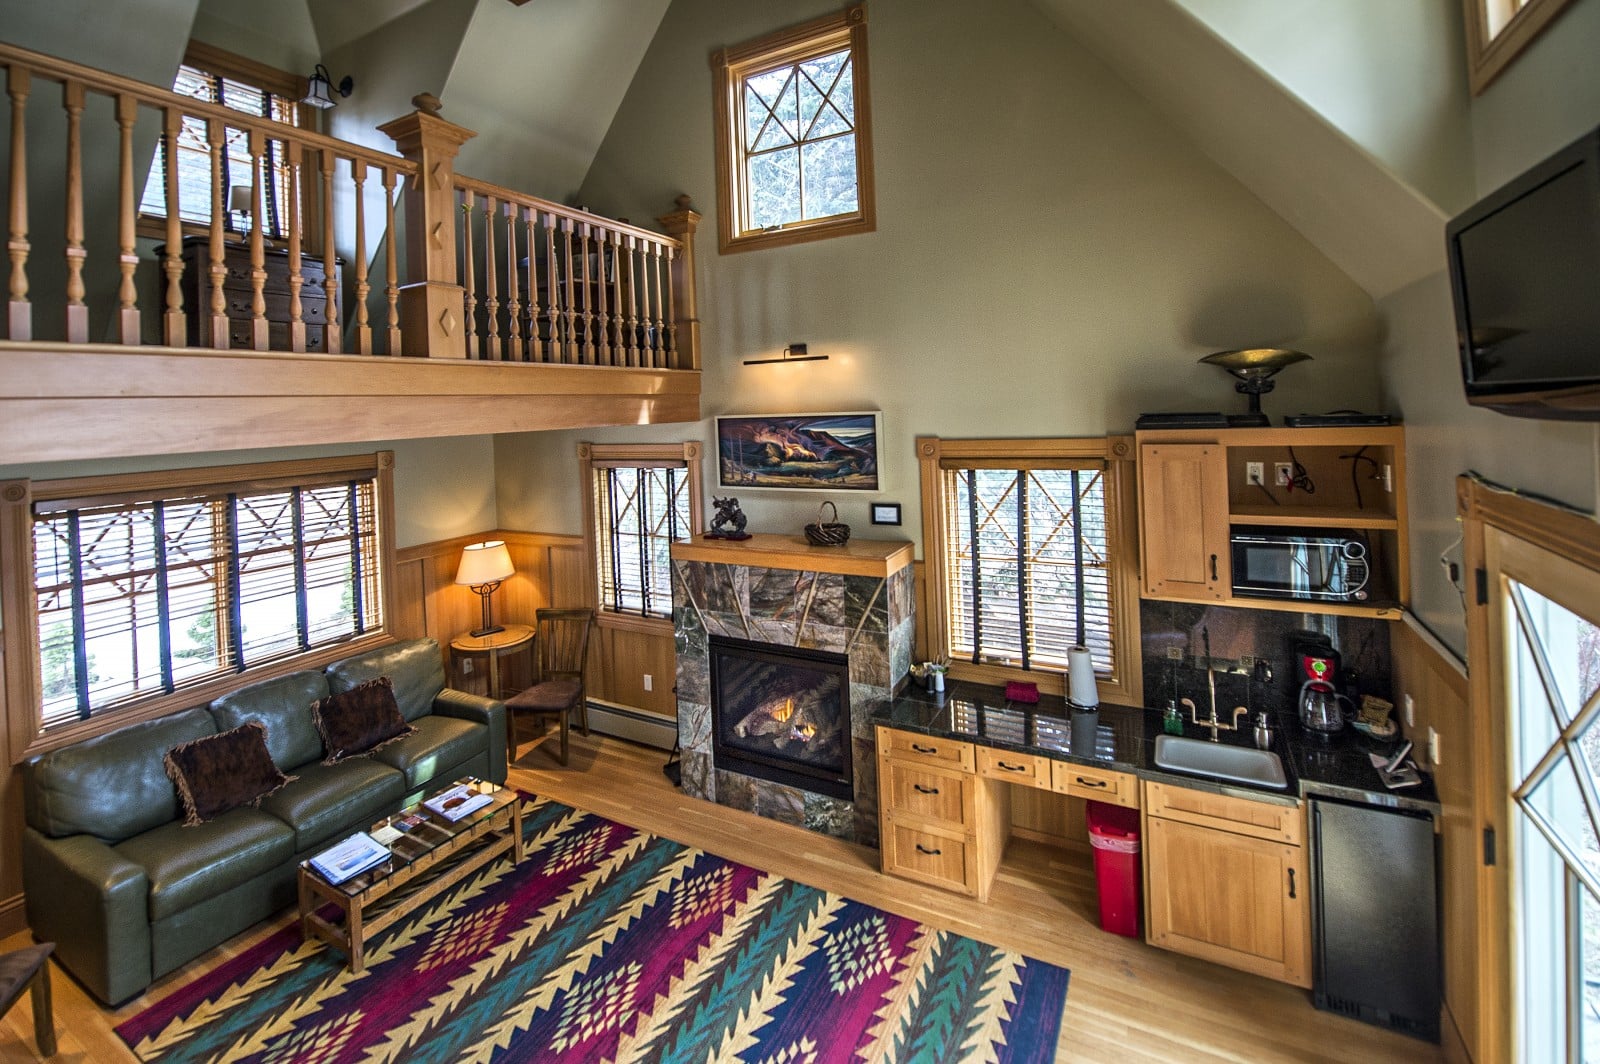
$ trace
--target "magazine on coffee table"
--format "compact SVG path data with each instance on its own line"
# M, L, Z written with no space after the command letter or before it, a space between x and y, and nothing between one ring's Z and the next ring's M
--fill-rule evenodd
M454 822L494 801L492 795L479 792L473 784L463 783L455 786L425 801L424 805L430 810Z
M391 856L391 852L366 833L357 833L309 859L310 865L331 885L336 885L386 862Z

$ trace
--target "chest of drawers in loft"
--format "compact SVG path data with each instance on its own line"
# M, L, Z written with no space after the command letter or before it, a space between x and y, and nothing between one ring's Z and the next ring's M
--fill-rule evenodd
M224 248L225 275L223 280L224 312L229 322L229 347L248 349L253 347L252 304L253 300L249 246L229 243ZM210 255L208 242L202 238L184 241L182 290L188 325L187 339L191 346L201 346L211 307ZM279 351L290 350L290 288L288 252L280 248L264 249L263 264L266 274L263 285L264 314L268 324L268 349ZM301 319L306 325L306 351L325 351L328 319L323 259L303 253L301 261ZM335 268L335 285L339 279L339 270Z

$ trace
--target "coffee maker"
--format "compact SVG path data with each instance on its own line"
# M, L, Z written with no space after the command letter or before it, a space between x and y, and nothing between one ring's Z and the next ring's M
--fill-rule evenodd
M1349 701L1336 691L1341 661L1327 636L1313 631L1297 631L1291 635L1292 656L1302 681L1299 698L1299 712L1301 723L1309 733L1328 736L1344 728L1344 715L1341 703Z

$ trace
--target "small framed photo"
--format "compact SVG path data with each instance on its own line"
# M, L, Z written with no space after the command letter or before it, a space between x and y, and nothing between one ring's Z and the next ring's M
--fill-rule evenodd
M897 526L902 523L902 509L900 503L871 503L871 523L875 525L890 525Z

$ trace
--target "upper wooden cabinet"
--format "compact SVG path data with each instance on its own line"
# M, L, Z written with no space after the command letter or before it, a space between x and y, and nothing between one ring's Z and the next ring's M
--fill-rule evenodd
M1162 430L1137 432L1140 497L1141 578L1144 597L1203 602L1226 602L1232 606L1397 618L1409 596L1409 561L1406 541L1405 450L1402 426L1371 427ZM1319 602L1234 596L1230 538L1235 528L1252 526L1272 529L1352 531L1366 538L1372 572L1369 598L1361 603ZM1279 467L1286 467L1291 484L1279 484ZM1261 469L1259 483L1250 475L1253 467Z

